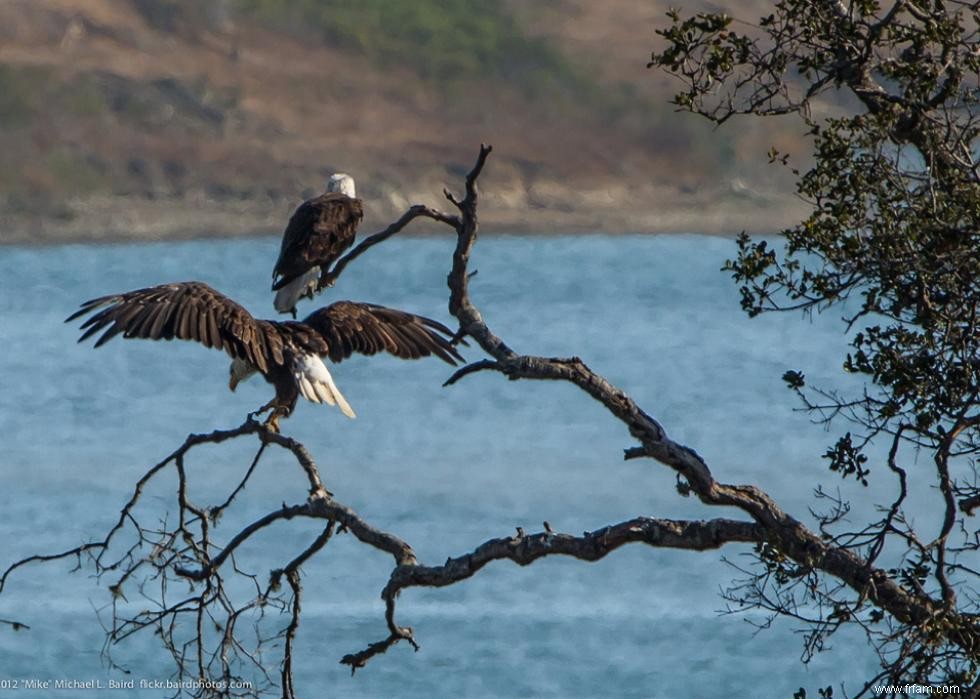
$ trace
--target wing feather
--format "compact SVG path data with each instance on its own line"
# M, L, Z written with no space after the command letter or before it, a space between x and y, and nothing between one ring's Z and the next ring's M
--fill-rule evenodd
M453 334L446 326L434 320L409 313L376 305L341 301L320 309L309 316L301 323L316 331L326 342L328 355L333 362L339 362L355 353L371 355L384 351L402 359L413 359L433 355L452 365L463 359L451 342Z
M288 278L297 276L295 270L298 259L301 259L301 253L307 246L309 238L313 231L316 215L312 200L302 203L291 216L283 235L279 256L273 270L273 283L272 290L276 290L289 282Z
M215 310L212 306L204 310L207 317L210 345L219 350L223 348L221 334L219 329Z
M117 326L109 329L101 336L95 344L96 348L100 346L124 329L124 326ZM102 329L101 326L93 325L86 330L79 339L79 342L84 341Z
M191 310L189 305L178 305L177 310L177 328L176 337L179 339L193 339L191 334L192 320Z
M169 320L171 313L173 309L172 304L160 304L153 313L153 321L149 331L150 338L159 338L164 331L165 326Z
M121 332L127 338L194 340L209 347L224 349L231 357L248 360L264 373L270 362L283 366L282 339L278 336L279 324L256 320L246 309L206 284L199 282L182 282L141 289L120 294L104 296L85 302L65 322L90 314L82 324L80 342L102 331L95 345L99 346ZM269 357L269 347L278 341L278 350Z
M131 330L131 336L140 338L149 338L154 319L154 315L160 306L143 307L138 315L138 320Z

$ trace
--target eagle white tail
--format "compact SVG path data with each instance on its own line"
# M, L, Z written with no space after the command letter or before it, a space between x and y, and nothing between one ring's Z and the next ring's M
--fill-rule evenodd
M334 382L332 376L323 362L318 356L310 354L299 356L294 360L293 371L296 382L303 397L312 402L338 406L345 415L352 419L357 416Z
M295 306L299 299L309 292L315 289L320 275L320 266L315 266L277 291L274 301L274 308L281 313L290 312Z

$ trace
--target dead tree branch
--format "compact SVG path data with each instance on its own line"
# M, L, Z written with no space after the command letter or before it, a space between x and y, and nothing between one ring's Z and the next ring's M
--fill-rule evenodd
M396 221L383 230L368 237L339 259L329 271L324 270L318 283L317 291L332 286L348 264L372 247L384 241L399 232L415 219L421 217L428 218L448 225L455 228L459 223L458 218L427 206L418 204L413 206Z
M413 563L397 565L382 593L386 606L386 619L391 633L389 637L341 660L354 671L401 639L408 640L417 647L411 628L398 627L394 620L395 601L402 590L411 587L446 587L471 577L489 563L499 560L509 560L522 566L529 565L541 558L554 555L568 556L586 561L597 561L624 545L631 543L641 543L658 548L673 548L700 551L719 548L730 543L752 543L759 540L762 531L754 523L723 519L704 521L682 521L640 517L578 536L555 532L547 525L544 532L528 535L521 529L512 537L491 539L470 552L447 560L443 566L426 566Z
M871 566L852 550L832 545L780 508L770 496L756 486L724 484L716 481L704 460L691 448L671 440L658 422L638 406L629 395L592 370L580 358L550 358L518 354L490 329L470 296L468 264L478 231L477 206L478 195L477 180L492 149L484 144L480 150L476 163L465 179L465 194L461 200L446 190L446 198L459 209L459 218L444 221L456 229L457 242L447 283L450 291L449 310L459 321L460 335L471 336L492 359L471 364L456 372L446 383L451 384L472 373L484 370L498 371L511 379L554 380L567 381L579 387L608 410L640 444L625 451L626 458L636 458L642 454L672 469L689 484L691 490L706 505L735 507L747 514L760 528L762 535L758 540L773 546L800 565L827 573L843 582L859 596L884 609L901 623L921 626L941 617L957 630L949 640L970 653L980 652L980 624L977 620L959 615L925 592L902 586L885 571Z

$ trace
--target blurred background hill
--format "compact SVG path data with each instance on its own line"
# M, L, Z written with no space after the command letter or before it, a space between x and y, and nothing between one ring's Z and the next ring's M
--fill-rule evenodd
M675 114L668 101L674 85L645 66L668 4L657 0L557 0L553 2L430 0L2 0L0 8L0 243L278 233L299 200L321 191L330 172L351 172L367 207L368 229L383 225L416 201L443 207L442 186L457 187L483 141L495 145L492 166L482 179L481 220L487 230L527 232L591 231L767 232L790 220L792 198L780 196L782 172L765 164L770 145L793 151L796 133L761 132L748 122L718 133L691 116ZM750 0L739 0L744 15L757 16Z

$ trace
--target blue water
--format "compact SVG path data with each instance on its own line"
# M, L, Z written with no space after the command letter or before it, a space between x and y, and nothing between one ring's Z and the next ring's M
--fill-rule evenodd
M446 589L405 591L399 601L399 622L415 628L422 651L400 644L353 676L337 660L386 635L380 591L390 570L391 559L341 534L304 569L304 613L294 663L300 695L358 697L670 697L788 697L796 690L844 681L852 690L872 673L875 661L859 639L845 635L807 667L798 662L803 644L796 624L783 620L759 634L744 616L724 615L719 591L737 574L721 557L744 563L745 546L700 554L629 546L594 564L549 558L525 568L498 561L464 583ZM819 456L835 437L807 420L778 377L788 368L803 369L811 382L837 385L844 348L838 317L765 317L749 321L739 310L734 286L718 268L735 247L729 240L691 236L490 238L480 241L473 257L472 293L491 327L518 351L544 355L579 355L661 421L673 438L699 451L721 481L756 483L806 522L813 488L822 483L848 499L866 498L869 491L830 475ZM76 343L77 327L61 323L82 299L173 280L200 279L235 297L259 316L272 316L269 277L276 239L0 250L0 420L4 434L0 455L0 564L34 553L65 549L104 534L139 476L191 433L234 426L272 395L261 379L227 392L227 356L192 344L115 341L98 350ZM441 389L449 369L440 362L357 357L337 367L334 376L360 417L351 422L334 409L302 403L283 429L312 449L329 489L369 521L410 541L423 562L436 564L519 527L539 532L543 520L575 534L639 515L702 518L738 515L677 496L674 475L651 461L621 461L631 437L600 406L569 385L509 381L488 372ZM62 561L21 570L0 597L0 618L15 618L33 627L18 634L0 625L0 678L124 679L100 659L104 636L95 612L110 603L107 584ZM390 240L351 266L332 295L391 305L445 320L449 237ZM232 536L235 524L306 496L302 472L282 453L270 454L241 498L238 515L221 520L218 536ZM241 477L255 448L253 440L193 452L187 467L204 501ZM282 523L241 554L243 563L264 577L304 548L319 530L309 522ZM173 671L155 637L148 635L114 647L112 657L136 678L164 679ZM163 516L172 500L172 477L148 493L148 511Z

